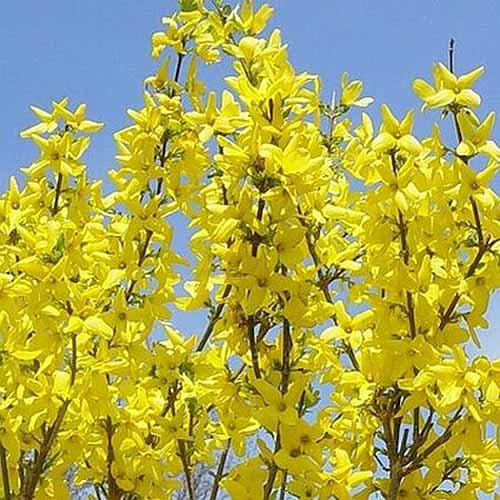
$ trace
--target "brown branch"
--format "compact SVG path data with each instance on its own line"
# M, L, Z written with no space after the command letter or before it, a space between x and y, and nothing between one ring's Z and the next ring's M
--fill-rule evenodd
M257 215L257 221L260 222L262 221L263 214L265 206L265 202L263 198L259 198L258 202ZM252 243L252 249L251 251L252 257L257 257L258 248L260 240L260 238L258 238L258 233L254 233L254 237Z
M479 210L476 201L473 197L472 194L469 198L469 199L471 203L474 217L476 230L478 237L478 246L480 247L485 245L485 242L483 233L481 220Z
M483 232L479 210L476 202L472 195L469 198L471 204L475 223L475 227L478 237L478 251L473 261L466 272L465 279L471 277L474 273L479 265L484 254L490 249L492 242L485 240ZM443 315L438 329L443 330L448 323L450 322L456 307L460 299L460 295L457 291L451 300ZM458 119L458 109L451 109L454 122L458 143L462 142L463 136ZM449 69L453 74L454 68L454 49L455 41L451 37L449 44ZM466 165L468 162L468 158L462 158Z
M263 495L263 500L269 500L273 490L276 477L278 469L277 465L274 461L270 464L268 477L266 482L264 486ZM275 440L275 444L274 453L278 452L281 446L281 441L280 436L279 425L278 423L278 428Z
M75 383L77 371L77 341L76 334L72 334L71 337L71 347L72 345L71 354L71 363L70 368L71 366L70 381L70 386L72 387Z
M387 500L397 500L399 488L402 479L401 468L401 459L398 450L398 444L396 440L391 426L392 414L389 413L384 416L382 424L384 431L384 438L386 445L387 454L389 461L389 488L386 496Z
M195 497L191 473L191 469L187 453L185 441L182 439L178 439L179 455L181 459L183 470L185 475L188 494L189 500L195 500Z
M182 52L178 52L177 56L177 60L176 67L174 75L174 82L178 83L179 81L182 65L185 56ZM172 96L176 95L175 94L175 89L172 89Z
M258 347L259 343L263 341L267 333L269 332L273 325L269 324L269 322L260 322L260 326L259 331L257 337L255 341L256 343L256 347ZM232 373L229 379L230 382L235 382L244 371L248 365L243 364L236 372Z
M309 253L315 265L317 272L319 286L327 302L333 304L334 302L328 287L332 280L328 283L325 279L317 253L315 249L309 233L306 236L306 242ZM360 371L360 367L352 347L347 341L343 341L343 347L352 365L356 371ZM307 230L305 223L300 217L299 219L303 227ZM335 325L337 324L335 317L331 317L332 320ZM302 217L302 213L299 206L298 212ZM338 274L339 279L343 274Z
M423 450L421 454L417 455L414 460L403 469L403 477L410 474L422 466L423 462L435 451L452 437L452 428L463 415L462 414L463 406L460 406L451 419L442 434L435 439L428 447Z
M161 417L165 417L170 410L173 410L177 396L181 390L182 386L177 380L174 385L174 387L170 393L168 398L160 413Z
M1 444L0 446L0 461L2 480L3 484L4 496L5 500L11 500L11 493L9 477L8 464L6 450Z
M439 329L443 330L450 321L461 296L457 291L452 299L443 316L439 325ZM479 265L482 258L488 249L488 246L484 246L479 248L474 260L469 267L465 275L465 279L471 277L474 273Z
M58 207L61 191L62 190L63 176L62 172L59 172L58 174L56 187L55 190L55 194L54 203L52 209L52 214L55 215L58 211L59 207Z
M112 442L112 438L114 433L114 427L110 416L107 416L105 423L105 429L107 440L107 455L106 459L107 473L108 492L107 496L108 500L119 500L122 494L122 490L118 485L113 475L112 470L112 466L114 459L114 451Z
M286 394L288 390L290 374L290 367L291 363L290 358L293 346L293 342L291 334L291 330L289 321L285 318L283 322L283 340L282 363L282 374L280 388L282 395Z
M144 243L140 250L138 261L138 267L142 266L146 257L149 246L154 232L146 228L146 235ZM179 52L177 55L177 62L174 77L174 82L178 83L184 58L184 54ZM170 136L167 134L163 139L160 161L161 163L161 167L164 167L166 156L166 147ZM132 294L137 282L134 278L130 283L126 293L126 299L128 300ZM157 184L156 195L160 196L163 184L163 178L157 178ZM171 89L171 97L175 96L175 89Z
M103 496L102 498L99 488L102 486L98 483L95 483L93 486L96 494L97 500L103 500Z
M484 236L478 207L473 197L470 196L475 222L475 226L478 237L478 244L476 256L473 261L469 266L464 277L466 279L472 276L480 265L482 258L495 242L489 239L485 240ZM443 315L439 327L442 331L446 325L450 322L456 307L460 299L460 295L457 291L453 297Z
M248 318L247 335L251 356L252 364L254 372L256 378L261 378L261 373L259 363L258 353L257 346L255 338L255 331L254 333L255 324L254 317L252 316Z
M283 396L287 393L289 384L290 370L290 358L293 347L293 343L289 321L285 318L283 322L283 335L282 358L280 391ZM278 469L277 464L273 461L269 468L269 473L267 481L264 487L264 500L267 500L271 495L274 485ZM277 453L281 447L279 427L275 439L275 448L274 453ZM285 480L285 486L282 481L281 489L283 492L284 486L286 487L286 478Z
M400 233L400 240L403 257L404 266L409 266L410 258L410 253L407 236L408 226L404 219L402 212L398 208L398 225ZM405 290L407 315L410 335L412 339L416 338L418 330L416 320L414 299L412 294L409 290ZM413 409L413 439L415 440L419 433L420 421L420 409L418 406ZM405 429L403 442L401 443L400 450L400 456L403 456L406 450L407 442L407 433ZM397 176L397 171L395 167L396 161L393 153L390 158L393 165L393 169ZM398 477L400 468L398 464L396 474L393 478L396 482L396 475ZM416 376L417 370L414 368L414 372ZM391 475L392 473L392 465L391 467ZM400 426L401 421L399 421ZM400 479L398 483L399 486Z
M21 486L20 500L31 500L34 498L35 492L37 486L44 468L47 459L61 426L68 407L71 400L65 400L59 409L53 424L50 427L44 438L39 452L36 456L34 463L30 465L26 473L25 480Z
M224 307L224 302L221 302L217 307L215 311L210 318L209 322L203 335L196 349L196 353L202 351L210 338L213 332L214 327L220 318L222 314ZM222 296L222 300L226 299L229 295L232 288L232 284L227 284L225 288Z
M410 254L407 237L408 226L404 219L402 212L398 209L398 225L400 232L400 239L403 257L403 261L406 267L409 265L410 258ZM410 334L411 338L415 338L417 334L417 330L413 297L410 291L406 290L407 313L408 317ZM395 160L391 154L391 158L394 163Z
M451 37L449 41L448 56L448 64L450 72L453 73L454 71L454 56L455 40Z
M218 466L210 496L209 500L216 500L218 492L220 486L220 482L224 474L224 470L226 461L231 447L231 439L228 439L225 448L221 454Z
M58 410L55 420L46 433L40 447L40 451L35 456L34 462L28 466L26 473L21 482L21 489L20 500L31 500L35 496L35 491L54 443L56 439L70 403L71 399L67 398L62 403ZM76 334L71 336L70 383L70 387L73 387L76 379L77 367L77 351Z
M145 260L147 251L151 240L153 235L153 233L150 229L146 229L146 237L144 243L141 248L139 252L138 267L142 266ZM136 285L138 281L137 279L133 279L130 283L129 287L126 292L125 297L127 301L131 296Z
M431 409L427 417L422 430L415 434L415 427L414 430L413 441L410 447L406 449L403 453L403 461L402 459L403 466L405 466L414 460L417 455L418 451L426 442L428 438L430 431L433 426L432 420L435 412Z
M254 372L256 378L261 378L258 353L255 335L255 331L256 322L254 317L252 314L247 320L247 338L250 350L252 363ZM261 222L263 217L265 206L265 200L259 197L256 217L258 222ZM261 239L257 238L258 234L254 232L251 251L252 257L257 257L259 243Z

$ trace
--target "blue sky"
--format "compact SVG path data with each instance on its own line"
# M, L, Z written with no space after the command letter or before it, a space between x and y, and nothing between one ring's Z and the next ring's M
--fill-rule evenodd
M150 59L150 34L161 28L160 18L174 10L175 0L90 0L69 2L65 0L3 1L0 37L0 189L5 189L9 175L18 175L18 169L33 160L35 151L29 142L19 138L18 132L34 122L28 105L48 107L52 99L68 96L74 104L87 102L90 118L105 122L106 128L96 136L86 159L92 176L101 177L114 166L112 133L127 124L126 108L141 106L142 78L155 70L156 64ZM337 86L343 70L365 81L366 94L376 98L375 111L382 102L388 102L398 115L419 104L411 89L411 81L418 76L430 79L431 63L447 58L447 45L450 37L456 38L456 71L465 72L479 65L485 65L487 71L477 87L485 102L480 115L499 107L500 99L500 2L496 0L434 0L405 1L387 0L308 0L274 0L277 11L273 24L281 29L290 49L291 58L298 69L321 74L326 90ZM492 333L500 327L500 299L492 301L489 316L493 332L482 337L486 352L500 356L500 343ZM429 116L417 116L417 131L425 131L429 125ZM500 137L497 126L494 137Z

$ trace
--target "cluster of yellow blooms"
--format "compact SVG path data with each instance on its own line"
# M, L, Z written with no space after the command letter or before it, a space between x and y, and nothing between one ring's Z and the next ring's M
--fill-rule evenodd
M491 113L481 122L475 113L481 98L470 88L483 71L482 67L460 77L442 63L433 66L434 86L418 79L413 86L425 108L440 108L456 128L457 144L444 144L438 124L423 141L412 135L413 111L398 120L387 106L381 106L382 124L377 133L367 113L356 126L347 116L350 108L370 105L361 82L343 75L339 103L323 104L318 76L294 71L278 31L260 37L274 9L245 0L235 9L218 1L181 0L179 12L163 20L164 30L152 35L153 57L161 60L158 73L145 79L144 108L127 112L133 124L116 134L118 168L109 173L115 190L104 196L102 181L89 181L81 157L101 124L86 119L85 104L72 111L66 99L53 103L51 111L32 108L40 123L21 133L39 146L40 157L27 168L24 188L13 179L0 201L0 469L5 499L65 499L75 487L98 499L233 498L237 500L302 499L469 499L496 489L500 452L496 432L500 419L500 362L470 355L470 343L479 343L475 329L484 327L490 293L500 286L500 199L488 186L500 165L500 148L490 139L495 114ZM234 64L225 91L212 93L198 77L198 63L218 64L223 55ZM190 277L178 270L190 263L172 249L172 215L186 217L192 229ZM207 327L191 338L174 329L169 319L175 308L191 312L208 311ZM207 491L200 491L196 478L202 466L214 471Z

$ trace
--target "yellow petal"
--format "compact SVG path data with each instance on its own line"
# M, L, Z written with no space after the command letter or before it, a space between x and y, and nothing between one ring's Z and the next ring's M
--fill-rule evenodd
M360 222L363 217L363 213L362 212L338 206L329 205L324 208L323 213L327 218L335 220L339 220L356 223Z
M65 333L71 333L77 331L79 331L83 326L83 321L80 317L73 315L68 319L68 324L64 330Z
M281 399L281 395L279 391L267 381L260 379L256 379L253 383L254 386L264 399L268 405L278 403Z
M395 195L394 199L397 206L402 213L406 213L408 210L408 203L406 198L403 192L399 190L398 190Z
M84 322L85 327L91 332L95 334L100 335L107 339L111 339L113 335L113 330L105 321L100 318L96 316L89 316Z
M16 358L24 361L28 361L36 359L42 352L41 350L33 350L35 351L27 350L21 350L11 353L12 356Z
M386 132L381 132L372 142L372 149L377 152L384 152L393 149L397 143L395 138L390 134Z
M477 139L481 142L488 140L491 136L496 116L494 112L490 112L485 119L477 129Z
M453 88L457 86L458 82L457 78L446 66L441 63L438 63L437 68L439 77L444 86L448 88Z
M486 141L482 146L478 148L478 151L483 154L484 154L493 160L498 161L500 161L500 149L498 145L493 141Z
M443 107L453 102L455 99L456 94L452 90L444 89L429 97L426 101L430 108L434 108Z
M53 380L53 393L60 396L65 397L67 396L70 388L70 382L71 378L69 374L62 371L58 370L54 373Z
M108 273L102 285L103 289L107 290L113 287L118 284L119 281L123 278L125 274L125 270L121 269L111 269Z
M401 148L414 155L419 155L422 151L422 146L419 142L414 136L407 134L399 139L398 143Z
M381 107L381 113L383 122L384 130L385 130L393 134L399 131L399 123L392 113L390 109L387 105L383 104Z
M481 102L481 98L477 93L470 89L464 89L457 95L456 102L461 105L469 107L474 108L479 106Z
M366 107L373 103L374 101L375 100L371 97L364 97L353 102L352 104L353 106L362 107Z
M474 155L476 151L474 146L471 142L467 141L463 141L457 146L456 151L457 155L462 156L468 157Z
M420 268L418 272L418 277L419 287L422 289L427 290L430 284L432 276L431 271L431 261L430 257L427 253L423 259Z
M468 73L463 75L458 78L458 86L462 89L464 89L472 86L476 80L484 74L485 70L483 66L481 66Z
M485 396L487 401L493 403L497 402L499 398L500 394L499 388L497 384L492 379L488 385Z
M435 93L434 88L428 83L421 79L416 79L413 83L412 87L414 91L421 99L425 101Z

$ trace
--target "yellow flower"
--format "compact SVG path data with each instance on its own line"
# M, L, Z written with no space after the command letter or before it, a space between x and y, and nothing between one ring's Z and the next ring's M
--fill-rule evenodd
M419 79L415 80L413 84L413 88L416 93L424 102L424 107L432 108L436 108L456 105L460 107L475 108L479 106L481 102L480 96L470 88L478 78L484 74L484 69L482 66L468 73L458 77L452 73L445 65L439 63L433 66L434 83L434 87L423 80Z
M352 106L359 107L366 107L373 102L373 98L369 97L360 97L363 91L363 83L359 80L354 80L349 82L349 78L348 74L344 72L341 78L341 91L340 104L348 107Z
M243 31L248 35L253 36L258 34L264 30L268 22L274 11L274 9L268 4L262 4L255 12L253 5L253 0L244 0L236 16L236 21L240 23Z
M500 149L496 143L490 139L495 119L495 113L490 112L481 124L472 113L462 113L458 114L457 118L460 129L462 135L462 139L456 149L457 155L468 158L478 154L483 154L493 161L500 161Z
M286 394L282 394L278 389L268 382L262 379L256 379L253 384L262 397L266 405L255 413L255 417L262 425L271 430L275 430L279 422L290 426L295 425L298 421L298 415L295 407L301 395L304 386L298 381L291 386Z
M372 149L377 152L382 153L388 153L397 149L400 149L411 155L418 155L422 150L422 146L418 141L411 133L413 125L414 114L412 111L408 112L400 122L396 119L387 105L383 104L381 107L382 122L379 134L372 140Z

